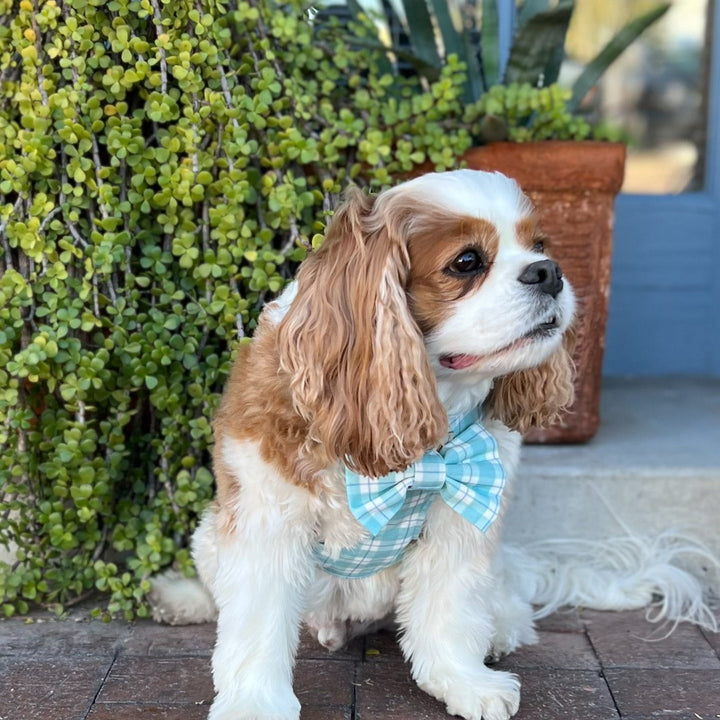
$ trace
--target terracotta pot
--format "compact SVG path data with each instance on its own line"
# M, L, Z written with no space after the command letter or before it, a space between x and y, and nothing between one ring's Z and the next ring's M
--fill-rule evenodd
M614 198L620 189L624 176L625 146L613 143L548 141L533 143L498 143L469 150L464 157L469 168L502 172L516 180L533 201L539 213L542 228L549 238L547 247L550 254L560 265L572 284L578 300L576 327L578 340L574 354L577 370L575 403L560 423L545 430L533 430L525 439L530 442L577 443L593 438L599 424L599 402L609 290Z

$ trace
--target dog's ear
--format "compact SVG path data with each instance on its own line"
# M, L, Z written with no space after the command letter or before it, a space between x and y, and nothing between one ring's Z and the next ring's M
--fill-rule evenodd
M487 405L490 415L499 419L511 428L524 433L532 427L546 427L562 418L564 411L573 403L575 368L571 353L575 344L575 334L571 329L566 334L561 345L546 362L536 367L512 373L496 380Z
M352 188L332 219L323 247L305 260L298 274L298 293L279 328L281 370L289 374L294 406L309 424L309 442L314 452L325 452L327 461L343 460L352 470L368 476L379 476L405 468L442 440L447 430L447 417L437 397L435 380L425 352L422 335L409 310L405 290L409 272L409 256L400 223L376 208L374 199Z

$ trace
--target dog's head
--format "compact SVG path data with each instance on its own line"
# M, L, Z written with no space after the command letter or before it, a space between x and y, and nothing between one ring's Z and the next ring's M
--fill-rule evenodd
M298 273L298 293L279 328L281 368L289 374L295 406L310 424L310 441L324 447L329 459L341 459L358 472L375 477L407 466L445 438L448 420L437 395L437 380L461 385L495 379L489 411L519 431L549 422L572 400L572 364L563 339L574 313L573 293L557 264L547 257L531 203L513 181L497 173L462 170L424 175L371 198L354 188L335 214L322 248L307 259Z

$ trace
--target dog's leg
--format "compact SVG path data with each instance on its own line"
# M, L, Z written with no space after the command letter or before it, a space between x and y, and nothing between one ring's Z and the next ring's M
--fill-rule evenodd
M220 542L218 572L215 579L215 599L219 609L216 646L213 656L213 677L217 694L209 715L209 720L295 720L299 717L300 705L292 690L292 674L306 589L312 572L311 556L308 549L309 538L290 522L279 507L249 528L237 528L231 537Z
M217 642L212 660L216 697L209 713L209 720L298 720L300 705L292 690L292 674L306 592L314 571L311 548L313 529L310 493L286 482L257 458L246 456L235 511L230 521L224 507L216 522L217 567L212 586L218 610ZM247 471L251 469L258 471L251 480Z
M515 675L486 668L484 660L490 649L493 633L491 608L486 606L484 595L492 586L491 563L498 532L497 523L484 535L438 499L429 512L424 535L403 561L401 591L397 602L402 650L412 665L413 676L420 687L446 704L448 712L472 720L506 720L518 710L520 682Z
M511 589L504 580L499 567L495 566L493 576L495 583L494 589L487 597L487 606L491 611L493 630L492 648L488 656L494 663L523 645L534 644L539 640L534 628L533 609L532 605Z

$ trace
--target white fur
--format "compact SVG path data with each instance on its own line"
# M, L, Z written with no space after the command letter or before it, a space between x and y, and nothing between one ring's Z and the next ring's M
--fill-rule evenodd
M666 531L653 538L632 535L600 541L560 539L535 542L523 548L505 545L499 554L504 581L516 589L519 595L536 605L535 618L543 617L566 605L590 607L601 610L619 610L647 607L646 617L652 622L667 621L674 623L688 621L714 632L718 630L717 618L705 600L701 581L682 567L683 559L701 562L710 567L720 567L717 559L701 543L678 532Z
M479 356L483 358L465 381L477 383L479 378L490 380L500 375L540 364L562 342L562 334L568 329L575 311L574 297L568 281L564 280L565 288L556 298L538 293L534 287L518 282L517 279L528 265L547 258L543 254L523 249L516 245L513 249L508 243L501 246L481 290L456 303L450 316L437 327L427 339L427 352L439 380L462 385L463 379L458 384L457 371L441 367L438 359L445 354L466 354ZM541 341L535 340L511 351L503 350L523 335L554 316L558 320L559 332ZM482 318L482 332L478 332L478 318Z
M196 561L201 566L204 560L214 566L213 592L218 609L218 636L213 658L213 678L217 694L209 715L209 720L246 720L262 718L299 718L300 705L292 690L292 673L306 591L314 574L311 552L317 507L311 493L279 479L275 470L261 459L256 445L225 438L222 449L223 462L238 478L240 489L235 515L238 523L230 539L222 541L215 532L215 546L206 550L215 557L204 558L196 554Z
M556 593L542 582L557 568L542 564L538 573L520 552L497 554L501 518L484 535L439 500L432 505L422 535L396 566L363 580L333 578L319 570L312 561L312 544L322 539L328 549L353 546L365 533L348 510L342 468L328 468L320 488L311 493L292 484L262 460L256 444L224 438L222 450L223 463L241 488L234 511L237 526L228 540L215 531L215 509L208 510L194 537L193 554L200 575L218 607L218 639L212 663L216 694L209 720L297 720L301 708L292 691L292 670L302 616L327 648L335 650L355 634L395 619L401 629L401 646L419 686L445 703L449 712L471 720L507 720L518 708L520 683L515 675L486 668L483 660L536 640L531 602L544 595L548 609L570 600L586 600L580 588L597 582L576 568ZM449 414L465 412L485 399L496 376L542 362L555 350L572 318L575 304L568 284L556 298L542 296L517 280L524 267L546 256L520 247L515 235L517 222L530 212L530 204L514 182L501 175L464 171L422 176L378 196L377 204L401 199L429 204L486 219L494 224L500 237L499 251L481 288L454 303L448 318L426 340L426 349L437 377L439 396ZM154 581L153 599L156 619L189 622L209 619L213 614L197 586L168 578ZM488 422L508 475L502 515L519 459L520 437L497 422ZM502 350L553 315L560 321L558 331L548 338ZM491 358L460 371L441 366L440 358L446 354L487 355ZM266 310L266 321L279 322L296 296L294 284ZM625 586L608 600L624 606L627 595L635 602L647 602L648 592L633 594Z
M516 712L519 702L519 680L508 673L492 671L483 664L490 651L493 634L493 619L487 597L492 590L491 560L498 532L492 528L486 535L479 533L441 501L435 501L426 521L424 541L411 548L402 564L402 585L397 601L397 617L401 630L400 643L404 654L411 662L413 676L419 686L447 704L448 712L477 720L483 717L506 718Z
M282 320L297 294L297 281L292 281L284 289L280 296L266 306L264 311L271 322L277 324Z
M180 625L209 622L215 620L217 616L217 612L213 596L203 583L193 578L187 578L175 570L170 570L160 575L156 576L152 579L152 587L149 597L153 612L153 619L158 622L174 625Z
M515 181L499 173L480 172L466 169L449 172L425 174L388 190L378 200L391 203L399 196L423 205L431 204L457 214L486 220L495 226L500 236L501 245L516 246L515 231L515 221L530 215L532 211L532 205Z

